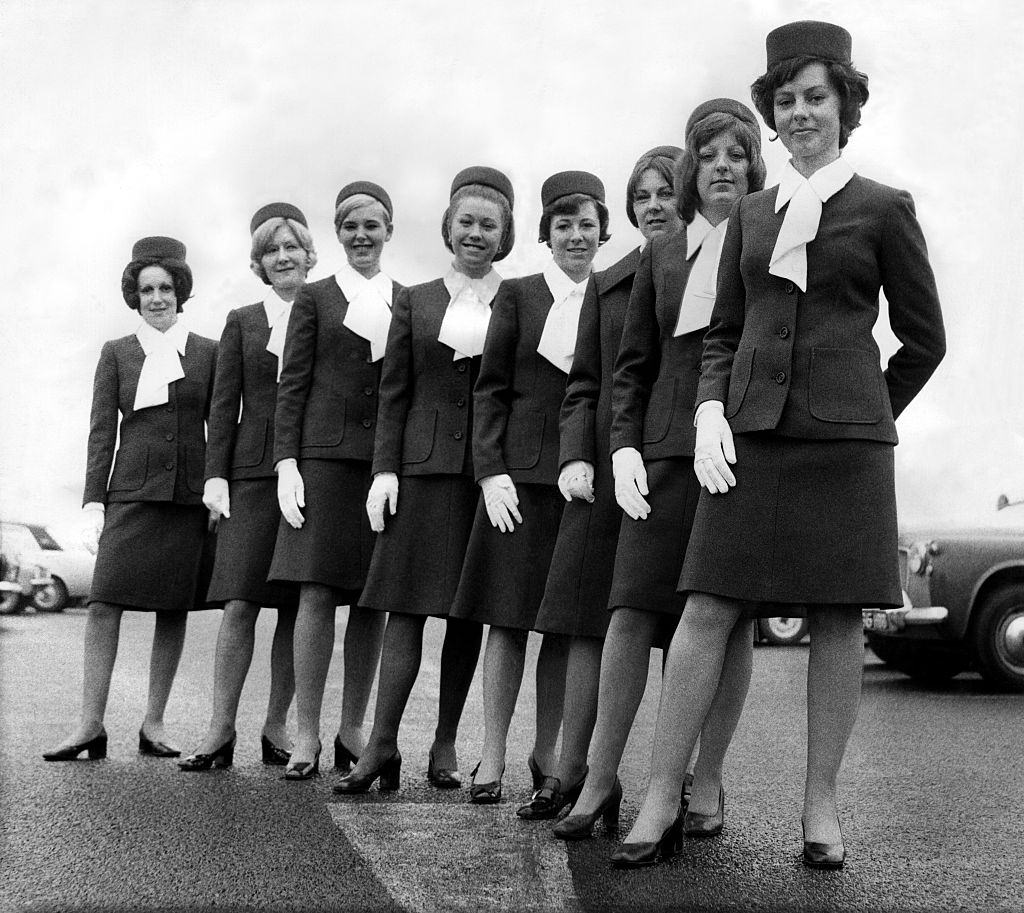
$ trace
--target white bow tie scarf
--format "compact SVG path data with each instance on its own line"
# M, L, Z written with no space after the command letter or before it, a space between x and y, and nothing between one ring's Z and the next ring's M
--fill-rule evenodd
M688 257L693 255L692 251L699 245L699 251L688 276L675 328L673 333L676 337L705 328L709 325L716 298L717 276L728 219L724 220L716 226L712 226L698 214L688 227ZM691 241L691 234L703 235L699 241ZM698 217L704 225L696 224Z
M268 323L271 330L266 350L277 357L277 379L280 380L283 358L283 353L291 307L291 303L279 298L276 294L270 294L264 301L264 307Z
M502 279L493 271L481 279L473 279L452 269L443 281L451 297L443 318L438 340L454 350L453 359L471 358L482 354L491 313L491 303Z
M185 377L179 356L185 354L188 331L179 322L163 333L145 324L139 327L136 336L145 354L145 358L139 379L133 406L135 410L166 404L169 399L169 384Z
M574 355L580 314L589 277L581 283L574 283L556 266L550 266L543 272L554 301L548 313L538 346L537 352L566 374L570 372Z
M348 302L348 308L343 322L344 326L370 343L372 361L376 362L384 356L391 317L392 280L381 271L372 279L367 279L351 268L338 272L335 277L337 282Z

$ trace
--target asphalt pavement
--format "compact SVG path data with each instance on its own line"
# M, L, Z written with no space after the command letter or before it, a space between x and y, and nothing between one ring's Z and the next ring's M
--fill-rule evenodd
M44 763L40 752L58 742L73 720L79 700L84 609L0 618L0 911L424 911L447 910L619 911L1024 911L1024 696L993 693L977 676L963 676L938 689L920 686L868 657L861 711L844 766L841 813L849 860L841 872L813 872L800 865L800 806L804 763L806 646L757 649L751 693L726 766L726 828L718 839L688 842L679 857L650 869L622 873L607 865L614 842L599 832L593 840L567 845L550 837L549 825L520 822L513 809L528 797L534 690L531 682L537 644L532 638L526 678L510 738L504 800L496 807L469 806L465 790L440 792L425 783L426 754L433 732L442 624L429 621L422 669L402 730L402 790L349 799L332 795L330 739L338 719L345 611L339 610L337 646L324 705L325 775L303 784L280 781L281 768L263 767L258 753L274 612L261 613L252 673L243 693L234 766L230 771L185 774L171 761L139 757L136 734L144 710L152 617L126 612L107 719L108 759L102 762ZM168 711L168 734L185 750L195 747L206 726L218 613L193 615L181 668ZM623 834L636 815L643 792L660 677L660 654L654 653L649 686L620 771L624 787ZM476 761L482 738L479 669L458 743L465 775Z

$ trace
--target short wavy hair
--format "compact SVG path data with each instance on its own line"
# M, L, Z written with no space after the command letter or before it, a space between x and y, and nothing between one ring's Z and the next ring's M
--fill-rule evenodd
M479 184L470 184L460 187L453 195L442 217L441 232L445 247L453 253L451 238L451 221L460 203L465 199L471 197L480 198L497 204L501 210L503 230L497 251L493 259L499 261L508 255L514 245L515 237L513 216L511 204L505 195L490 186Z
M676 181L677 160L653 150L642 155L637 161L626 184L626 195L627 213L630 217L630 221L635 225L635 215L632 214L637 188L643 176L648 170L652 170L662 177L675 193Z
M699 209L700 201L697 189L697 179L700 163L699 152L701 147L723 133L732 132L743 149L748 159L747 173L748 193L763 189L767 171L761 152L761 138L759 129L732 114L724 112L713 112L700 119L692 128L686 138L684 154L677 161L675 186L678 190L678 212L684 223L689 224Z
M577 193L571 193L555 199L543 209L539 226L539 243L550 243L550 228L552 220L557 216L577 215L585 204L589 202L594 203L597 210L599 223L599 244L603 244L611 238L608 232L609 218L609 212L606 204L589 194Z
M383 214L384 224L387 229L392 229L392 218L386 206L377 198L368 194L358 193L346 197L337 205L334 217L334 225L336 234L343 223L353 211L367 205L376 204L380 205Z
M192 295L193 279L191 269L185 261L166 257L146 257L130 261L124 269L121 280L122 295L127 305L136 311L140 311L140 297L138 291L138 281L140 273L149 266L159 266L168 272L172 279L176 298L176 309L178 313L182 312L184 302Z
M751 87L751 98L757 110L770 130L777 132L774 114L774 94L781 86L795 78L806 66L820 62L825 68L832 87L840 99L840 126L839 149L845 147L853 130L860 125L862 108L869 98L868 76L849 63L825 59L811 55L802 55L781 61L756 80Z
M261 223L252 234L250 264L253 271L267 286L271 283L262 265L262 258L267 252L279 227L285 226L290 229L307 256L307 272L313 269L317 262L317 257L311 233L307 227L297 220L280 217L273 217Z

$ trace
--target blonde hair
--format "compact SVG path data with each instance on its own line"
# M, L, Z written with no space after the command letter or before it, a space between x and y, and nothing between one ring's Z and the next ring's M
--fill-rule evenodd
M307 272L312 270L318 260L311 233L307 227L296 220L279 217L273 217L260 224L252 234L251 253L251 267L265 284L271 284L262 265L262 258L268 251L273 241L274 235L282 225L290 230L307 255Z
M365 193L357 193L346 197L339 203L336 209L334 219L335 232L337 232L342 224L355 210L375 203L381 207L385 228L390 229L392 225L391 217L385 205L375 197Z

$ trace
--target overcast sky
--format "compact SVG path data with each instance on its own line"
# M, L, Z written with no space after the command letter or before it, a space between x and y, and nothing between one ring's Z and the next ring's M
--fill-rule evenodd
M905 519L992 506L1001 490L1024 496L1023 368L1024 192L1022 181L1024 14L1016 0L873 0L869 2L690 0L519 2L234 2L52 2L4 0L0 14L0 75L5 88L0 153L0 237L8 278L3 295L3 382L0 391L0 512L45 522L65 522L80 503L93 372L103 340L133 332L139 320L120 299L119 278L135 238L170 233L186 242L196 285L184 315L194 331L218 338L227 310L261 299L264 289L248 270L248 218L265 201L288 199L306 211L321 259L311 279L328 276L344 259L331 225L335 193L347 181L368 177L387 187L395 203L395 234L385 251L384 269L406 285L435 278L448 266L438 227L452 174L467 164L491 164L509 173L516 190L517 247L499 269L507 277L538 271L548 255L536 242L540 183L553 171L579 167L599 174L608 188L613 238L598 255L597 268L608 266L640 240L624 211L625 181L638 154L658 143L681 143L686 116L703 99L727 94L749 103L749 85L764 69L764 36L772 27L799 18L828 19L852 31L855 63L870 76L871 99L845 153L857 172L912 192L927 237L946 317L950 353L935 378L900 420L899 493ZM778 142L765 145L771 185L786 159ZM884 323L877 332L886 356L895 347Z

